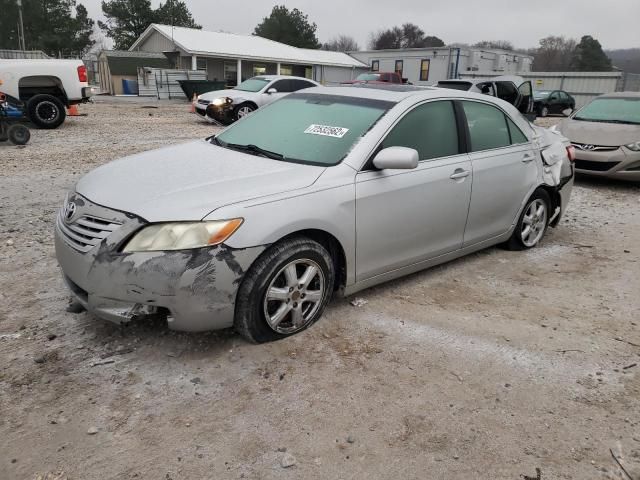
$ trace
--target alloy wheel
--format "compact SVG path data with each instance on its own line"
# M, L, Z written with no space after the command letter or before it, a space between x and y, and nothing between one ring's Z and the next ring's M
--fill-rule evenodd
M325 293L325 279L321 267L314 261L307 259L296 259L287 264L274 276L265 293L263 304L265 318L271 329L282 334L291 334L303 329L311 322L321 306Z
M42 101L37 105L36 110L36 115L41 121L46 123L50 123L56 119L58 115L58 108L53 102L47 101Z
M538 243L544 234L547 224L547 205L543 200L538 198L532 201L527 207L522 221L521 232L521 237L523 244L527 247L533 247Z

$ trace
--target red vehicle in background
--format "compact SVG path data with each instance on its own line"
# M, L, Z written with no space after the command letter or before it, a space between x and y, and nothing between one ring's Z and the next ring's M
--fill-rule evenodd
M407 79L403 79L397 73L393 72L368 72L360 74L355 80L343 82L341 83L346 85L349 84L408 84Z

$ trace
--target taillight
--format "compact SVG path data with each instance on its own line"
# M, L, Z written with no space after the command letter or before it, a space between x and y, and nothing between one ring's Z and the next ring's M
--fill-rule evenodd
M576 158L575 147L573 146L569 146L566 148L569 159L572 162L574 162Z
M78 74L78 78L80 82L86 82L88 81L87 70L85 65L80 65L82 66L78 66L77 70Z

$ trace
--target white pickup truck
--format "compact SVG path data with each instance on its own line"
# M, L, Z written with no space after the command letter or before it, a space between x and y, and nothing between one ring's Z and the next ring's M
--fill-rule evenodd
M66 107L87 101L93 93L92 87L88 86L87 69L81 60L31 59L18 60L0 60L0 91L17 98L26 103L26 114L37 127L51 129L56 128L63 123L66 117Z

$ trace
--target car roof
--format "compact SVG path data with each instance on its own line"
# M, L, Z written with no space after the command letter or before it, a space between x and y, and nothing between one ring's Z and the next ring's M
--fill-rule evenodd
M504 102L494 97L483 94L464 91L447 89L432 87L427 87L407 85L377 85L364 84L364 85L316 87L303 90L305 93L309 93L361 98L368 99L388 101L398 103L411 97L417 101L445 97L449 98L474 99L478 99L491 102Z
M607 93L602 95L596 98L640 98L640 92L624 91L622 92L617 92Z

